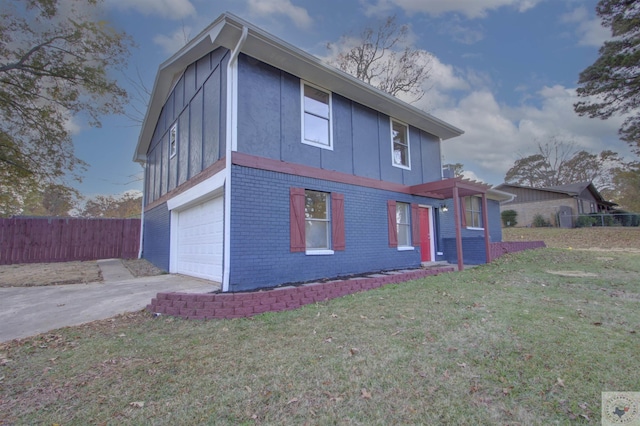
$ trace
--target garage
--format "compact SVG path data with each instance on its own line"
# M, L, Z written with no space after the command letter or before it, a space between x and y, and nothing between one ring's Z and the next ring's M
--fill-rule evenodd
M223 262L223 233L224 203L223 197L219 197L200 202L181 211L177 212L175 248L175 272L182 274L219 282L222 282Z

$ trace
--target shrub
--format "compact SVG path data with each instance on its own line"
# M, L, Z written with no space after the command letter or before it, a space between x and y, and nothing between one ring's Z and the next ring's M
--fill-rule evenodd
M576 228L587 227L595 226L594 225L597 219L588 215L580 215L576 220L576 225L575 223Z
M542 227L547 227L551 226L550 222L545 219L541 214L537 214L533 217L532 226L533 227L537 227L535 228Z
M506 210L501 213L501 216L504 227L512 227L518 224L516 219L518 213L514 210Z

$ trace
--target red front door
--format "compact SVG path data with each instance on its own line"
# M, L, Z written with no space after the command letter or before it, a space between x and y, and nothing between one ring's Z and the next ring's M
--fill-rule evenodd
M420 236L421 258L421 262L428 262L432 260L431 253L431 237L430 214L430 209L426 208L420 208L419 212L420 228Z

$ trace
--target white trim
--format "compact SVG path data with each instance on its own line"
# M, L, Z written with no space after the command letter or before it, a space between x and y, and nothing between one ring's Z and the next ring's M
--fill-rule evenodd
M332 255L334 254L334 250L306 250L304 254L312 256L317 255Z
M213 198L217 195L220 195L224 189L225 179L226 178L225 173L222 171L204 181L167 201L167 207L169 211L179 210L183 210L208 198Z
M231 179L232 165L231 161L232 153L237 150L238 106L238 65L237 58L248 36L248 26L242 25L242 31L231 53L229 61L227 65L227 90L226 109L227 113L226 130L226 142L225 165L224 173L226 177L225 181L224 220L223 252L222 291L225 292L229 291L230 281L230 265L231 213Z
M486 228L480 227L466 227L467 230L475 230L482 231Z
M392 166L398 168L406 170L411 170L411 153L410 146L409 125L399 120L390 117L390 130L391 162ZM406 128L406 134L407 156L407 166L400 164L395 164L394 157L395 153L394 149L393 126L394 122L403 126Z
M301 79L300 82L301 104L301 142L304 144L328 150L333 151L333 120L332 111L333 113L332 104L332 92L328 90L308 82ZM305 139L305 106L304 102L305 100L304 87L308 86L328 94L329 98L328 103L329 112L328 110L329 132L329 145L319 143Z
M412 246L398 246L397 249L399 251L412 251L416 249Z

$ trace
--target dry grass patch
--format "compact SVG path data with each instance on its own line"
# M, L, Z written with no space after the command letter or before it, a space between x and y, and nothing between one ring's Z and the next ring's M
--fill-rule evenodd
M75 262L41 263L10 265L0 265L0 287L14 287L19 286L24 287L69 284L77 284L102 281L102 277L100 269L96 261L75 261Z
M23 287L71 284L78 284L103 281L101 270L96 261L75 261L73 262L41 263L10 265L0 265L0 287ZM160 275L167 273L144 259L129 259L121 261L134 277L143 277Z
M638 299L623 296L640 294L640 256L614 252L602 260L593 252L544 249L504 256L490 265L365 292L287 312L265 314L249 319L198 322L165 317L153 318L143 313L61 330L0 346L0 423L17 424L230 424L540 424L599 423L601 391L636 390L640 317ZM546 272L579 270L598 276L564 277Z
M560 228L503 228L503 241L544 241L548 247L555 248L591 249L602 249L606 250L613 249L636 252L640 252L640 227L590 227L588 228L562 229Z

